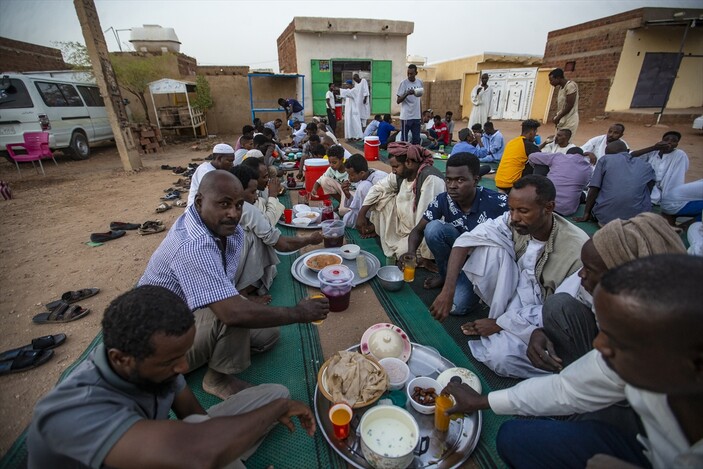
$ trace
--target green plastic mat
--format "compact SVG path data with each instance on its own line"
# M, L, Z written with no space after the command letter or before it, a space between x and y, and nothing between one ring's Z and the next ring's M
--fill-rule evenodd
M469 352L464 339L460 341L451 336L444 325L434 320L431 316L426 305L407 284L399 292L387 292L375 277L370 283L382 307L389 317L390 321L403 329L409 336L412 341L436 348L439 353L457 366L472 370L478 375L482 383L484 393L509 386L516 381L512 380L506 386L502 386L494 378L500 378L485 367L479 367ZM495 445L497 431L502 423L512 418L508 416L499 416L489 411L484 411L482 433L477 447L470 460L484 468L493 467L505 467L498 454ZM356 230L346 229L347 241L357 244L383 261L385 256L376 239L362 239Z

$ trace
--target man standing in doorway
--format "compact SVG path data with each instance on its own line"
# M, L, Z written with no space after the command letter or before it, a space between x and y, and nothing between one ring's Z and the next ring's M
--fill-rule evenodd
M329 83L328 87L328 91L326 93L326 107L328 122L333 134L336 136L336 125L337 123L335 109L336 104L335 97L334 93L335 87L334 83Z
M481 83L472 89L471 98L473 106L469 121L468 128L472 128L473 125L477 124L482 125L491 119L491 103L493 95L493 88L488 85L489 76L486 72L481 75Z
M370 95L369 90L368 83L366 79L361 79L357 72L353 76L356 86L360 88L359 94L363 98L357 103L359 111L359 115L362 129L366 129L367 122L370 116Z
M549 81L551 85L558 89L557 100L557 113L552 120L556 126L557 130L565 129L569 129L572 134L571 139L575 137L579 122L578 107L579 95L578 86L574 81L565 79L563 69L557 68L549 72Z
M362 99L360 92L361 88L355 85L353 80L347 80L340 90L340 97L345 98L344 113L344 136L345 140L350 141L359 140L363 138L363 133L360 122L359 113L360 106L358 104Z
M408 141L408 131L412 132L412 144L420 144L420 134L421 102L420 98L423 90L423 83L417 76L417 66L411 63L407 69L407 79L403 80L400 85L397 92L397 102L401 108L400 116L401 122L401 137L403 141Z

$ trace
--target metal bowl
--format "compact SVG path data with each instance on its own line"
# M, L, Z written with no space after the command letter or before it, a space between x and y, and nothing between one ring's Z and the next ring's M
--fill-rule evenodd
M404 282L403 277L403 272L395 266L391 265L380 268L377 274L379 280L384 289L388 291L399 291L402 287Z

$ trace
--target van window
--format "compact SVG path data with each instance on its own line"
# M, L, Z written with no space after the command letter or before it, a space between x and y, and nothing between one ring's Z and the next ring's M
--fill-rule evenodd
M60 84L44 82L35 82L35 84L46 105L52 107L83 107L83 102L75 89L72 85L66 84Z
M92 107L104 107L105 105L104 101L99 92L99 88L92 86L88 86L76 85L87 106Z
M11 84L6 90L0 91L0 109L33 108L33 103L25 85L21 80L15 79L10 79Z

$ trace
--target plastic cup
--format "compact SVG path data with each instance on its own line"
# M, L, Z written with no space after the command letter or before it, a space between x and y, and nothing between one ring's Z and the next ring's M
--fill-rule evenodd
M284 209L284 211L285 223L290 224L292 223L293 215L293 210L291 209Z
M326 298L325 297L325 295L321 294L315 294L310 297L312 299ZM321 325L324 321L324 319L321 320L311 321L312 324L317 326Z
M350 423L353 415L353 411L351 407L344 403L339 403L331 406L329 413L329 417L333 425L333 429L335 437L340 440L346 439L349 435L350 431Z
M452 407L453 403L450 397L445 395L441 395L436 398L435 403L435 407L434 420L435 428L439 431L444 432L448 431L450 420L450 416L445 414L445 411Z
M404 282L412 282L414 281L416 265L416 260L414 256L405 255L402 259L404 266L404 271L403 269L404 277Z

